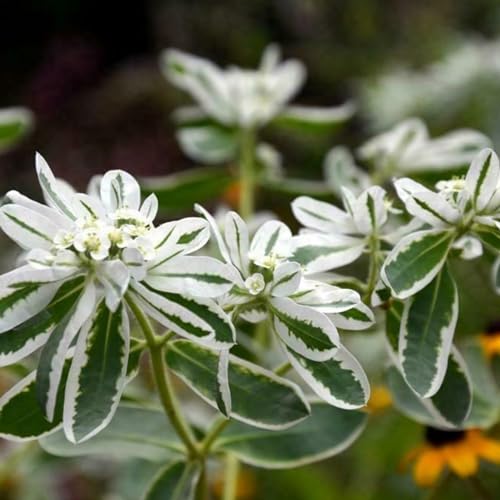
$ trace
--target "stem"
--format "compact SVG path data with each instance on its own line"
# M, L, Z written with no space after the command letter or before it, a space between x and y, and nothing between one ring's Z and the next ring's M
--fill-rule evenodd
M238 481L238 477L240 465L238 460L235 456L231 454L227 454L226 459L225 474L223 495L221 500L235 500L236 498Z
M292 367L290 362L288 361L286 361L284 362L273 370L275 374L281 376L281 375L285 375Z
M249 129L241 129L241 135L239 169L240 191L240 202L239 210L242 217L247 220L253 215L254 211L255 185L254 150L255 144L255 134L253 130Z
M136 318L142 330L150 352L151 363L154 377L157 387L161 402L167 417L186 447L188 453L190 458L195 458L199 457L199 453L196 441L190 428L182 414L179 407L169 374L165 366L163 352L164 345L157 342L156 336L149 320L138 305L134 302L130 295L126 295L126 300L129 306Z
M201 463L201 469L200 474L197 485L196 484L195 497L194 495L195 500L208 500L208 486L205 461L203 460Z
M380 242L377 235L373 234L370 238L370 243L369 247L370 251L369 270L368 275L366 292L364 296L363 300L365 304L369 305L371 301L371 297L376 286L379 275L379 262Z
M202 456L206 456L209 452L213 443L219 435L231 421L227 418L222 416L215 420L202 441L200 447L199 451Z

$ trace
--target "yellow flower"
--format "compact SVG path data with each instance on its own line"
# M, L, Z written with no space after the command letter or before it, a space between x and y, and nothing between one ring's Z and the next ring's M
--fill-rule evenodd
M392 402L392 398L390 392L385 386L380 385L372 387L371 394L370 398L366 406L367 410L371 413L377 413L382 411L391 406Z
M476 474L481 459L500 465L500 441L486 437L480 430L474 429L463 431L445 431L427 427L426 432L426 443L418 448L412 451L405 457L404 462L414 461L413 474L415 481L419 486L426 487L434 485L445 468L448 468L459 477L464 478Z

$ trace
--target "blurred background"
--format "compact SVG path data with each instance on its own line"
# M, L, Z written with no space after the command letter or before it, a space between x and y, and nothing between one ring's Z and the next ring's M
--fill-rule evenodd
M20 146L0 157L0 193L12 188L39 199L40 195L34 173L34 152L40 150L56 173L83 190L91 176L112 168L121 168L139 176L164 175L196 166L180 152L170 112L190 99L170 85L158 70L158 52L172 46L211 59L223 66L230 64L252 67L258 63L263 48L271 42L279 42L286 57L302 59L308 70L308 81L295 103L334 106L352 98L358 105L358 114L341 129L320 138L306 136L292 142L284 136L275 138L284 157L284 167L294 175L321 179L324 154L334 145L357 146L367 138L406 117L419 116L427 122L432 135L463 127L477 128L500 145L500 3L496 0L435 0L431 3L402 0L273 0L232 1L156 0L109 2L89 0L24 0L2 3L0 18L0 108L22 104L34 112L36 127ZM421 442L423 428L398 415L382 399L381 408L373 413L371 425L357 443L345 453L317 466L271 473L245 468L240 493L240 499L343 500L422 498L428 494L418 489L401 465L405 453ZM24 456L0 465L0 500L137 500L142 483L151 477L151 465L144 463L127 464L100 459L61 460L48 457L34 447ZM458 480L453 479L439 498L475 498ZM499 491L498 468L482 465L481 473L492 491ZM275 199L261 198L262 207L274 208ZM0 386L9 386L9 375L1 373ZM480 274L469 295L483 284ZM2 240L4 257L11 254L6 241ZM9 454L11 449L0 442L0 453Z

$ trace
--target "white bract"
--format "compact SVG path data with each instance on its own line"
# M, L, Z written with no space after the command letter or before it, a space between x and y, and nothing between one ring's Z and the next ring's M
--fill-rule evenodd
M168 79L177 86L190 93L204 112L219 122L226 125L236 125L244 127L262 126L279 113L285 105L298 91L305 79L305 68L299 61L291 60L279 63L280 55L276 46L270 46L265 50L259 69L253 70L232 67L220 69L210 61L172 49L164 52L163 59L163 68Z
M458 249L464 259L476 258L482 254L482 244L488 245L495 253L500 249L498 233L500 216L500 167L497 155L491 149L483 149L473 160L465 177L438 182L434 191L406 177L395 181L395 188L407 211L426 226L424 230L408 235L399 242L388 257L382 271L382 278L398 297L404 298L415 293L427 285L441 269L445 262L448 252L453 248ZM411 249L426 241L430 242L432 238L435 244L421 256L429 255L429 259L415 260L414 264L422 271L413 283L402 286L403 278L403 268L408 275L410 269L402 266L413 257Z
M483 134L474 130L464 129L455 131L434 139L430 137L427 127L420 119L412 118L400 123L388 131L374 137L361 146L358 151L360 158L369 161L388 175L393 175L415 173L425 171L444 171L459 168L469 164L476 154L482 149L490 145L490 140Z
M236 268L239 274L231 291L219 300L225 308L233 310L233 318L240 317L247 321L255 323L270 319L273 330L277 335L296 369L316 393L334 405L349 408L360 407L369 393L366 378L360 366L342 345L335 324L345 328L366 328L374 320L371 311L362 304L359 296L355 291L304 278L301 265L291 260L292 252L292 233L286 225L278 221L267 221L258 229L251 241L246 223L233 211L226 214L223 233L214 220L202 207L196 206L197 211L203 214L209 222L223 260ZM335 364L335 369L348 372L362 395L354 402L345 394L334 394L335 390L329 384L331 380L320 383L315 372L322 363ZM366 317L362 327L349 315L354 311Z
M129 345L129 323L124 298L140 303L145 313L176 333L219 349L228 349L234 342L234 329L228 317L211 298L225 294L234 284L234 268L212 258L189 255L202 247L209 239L209 229L205 219L193 217L154 226L158 205L156 195L150 195L141 205L139 184L131 175L119 170L108 171L100 180L98 192L93 188L93 195L77 193L56 179L44 159L37 154L36 166L46 205L36 202L13 190L6 195L7 203L0 208L0 228L26 252L26 264L0 277L0 332L5 341L0 350L0 365L12 364L44 345L37 377L48 420L54 419L58 390L62 379L64 360L76 340L76 346L68 377L64 402L64 427L69 440L78 441L89 438L107 424L115 409L126 380ZM113 389L104 402L101 415L83 429L79 421L80 384L85 381L86 371L97 358L109 368L113 364L104 362L107 355L119 360L119 370L109 374L107 388L89 388L97 392ZM116 353L99 344L107 336L116 341Z
M293 259L301 263L309 274L331 270L348 264L356 260L375 242L381 241L391 243L398 239L403 234L414 229L414 225L408 226L401 226L396 229L387 222L391 213L400 213L392 205L384 189L378 186L372 186L356 196L346 188L341 189L345 211L329 203L302 196L294 200L292 204L292 211L299 222L306 227L301 233L293 239Z

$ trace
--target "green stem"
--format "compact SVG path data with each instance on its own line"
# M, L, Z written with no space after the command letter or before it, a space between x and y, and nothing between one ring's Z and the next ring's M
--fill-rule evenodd
M209 429L200 445L200 455L205 456L209 453L212 445L216 439L225 428L229 424L231 420L223 416L217 418Z
M226 457L224 485L222 500L235 500L237 492L238 477L240 465L238 459L234 455L229 453Z
M482 483L477 476L471 476L466 479L471 488L475 497L479 500L493 500L493 498L488 491L487 491Z
M275 374L281 376L286 374L292 367L290 362L286 361L284 362L273 370Z
M142 330L150 352L151 363L154 377L162 405L167 416L178 435L185 445L190 458L195 458L200 457L196 441L191 429L184 418L180 410L170 377L164 362L163 349L164 345L158 342L152 326L149 320L140 308L128 294L125 299L136 318Z
M255 169L254 160L255 134L253 130L249 129L241 129L241 135L239 169L240 191L240 197L239 210L242 217L247 220L253 215L254 211L255 185Z
M208 500L209 497L208 492L208 484L206 470L206 465L204 459L201 463L201 468L200 475L198 479L198 482L196 486L195 494L194 496L195 500Z

